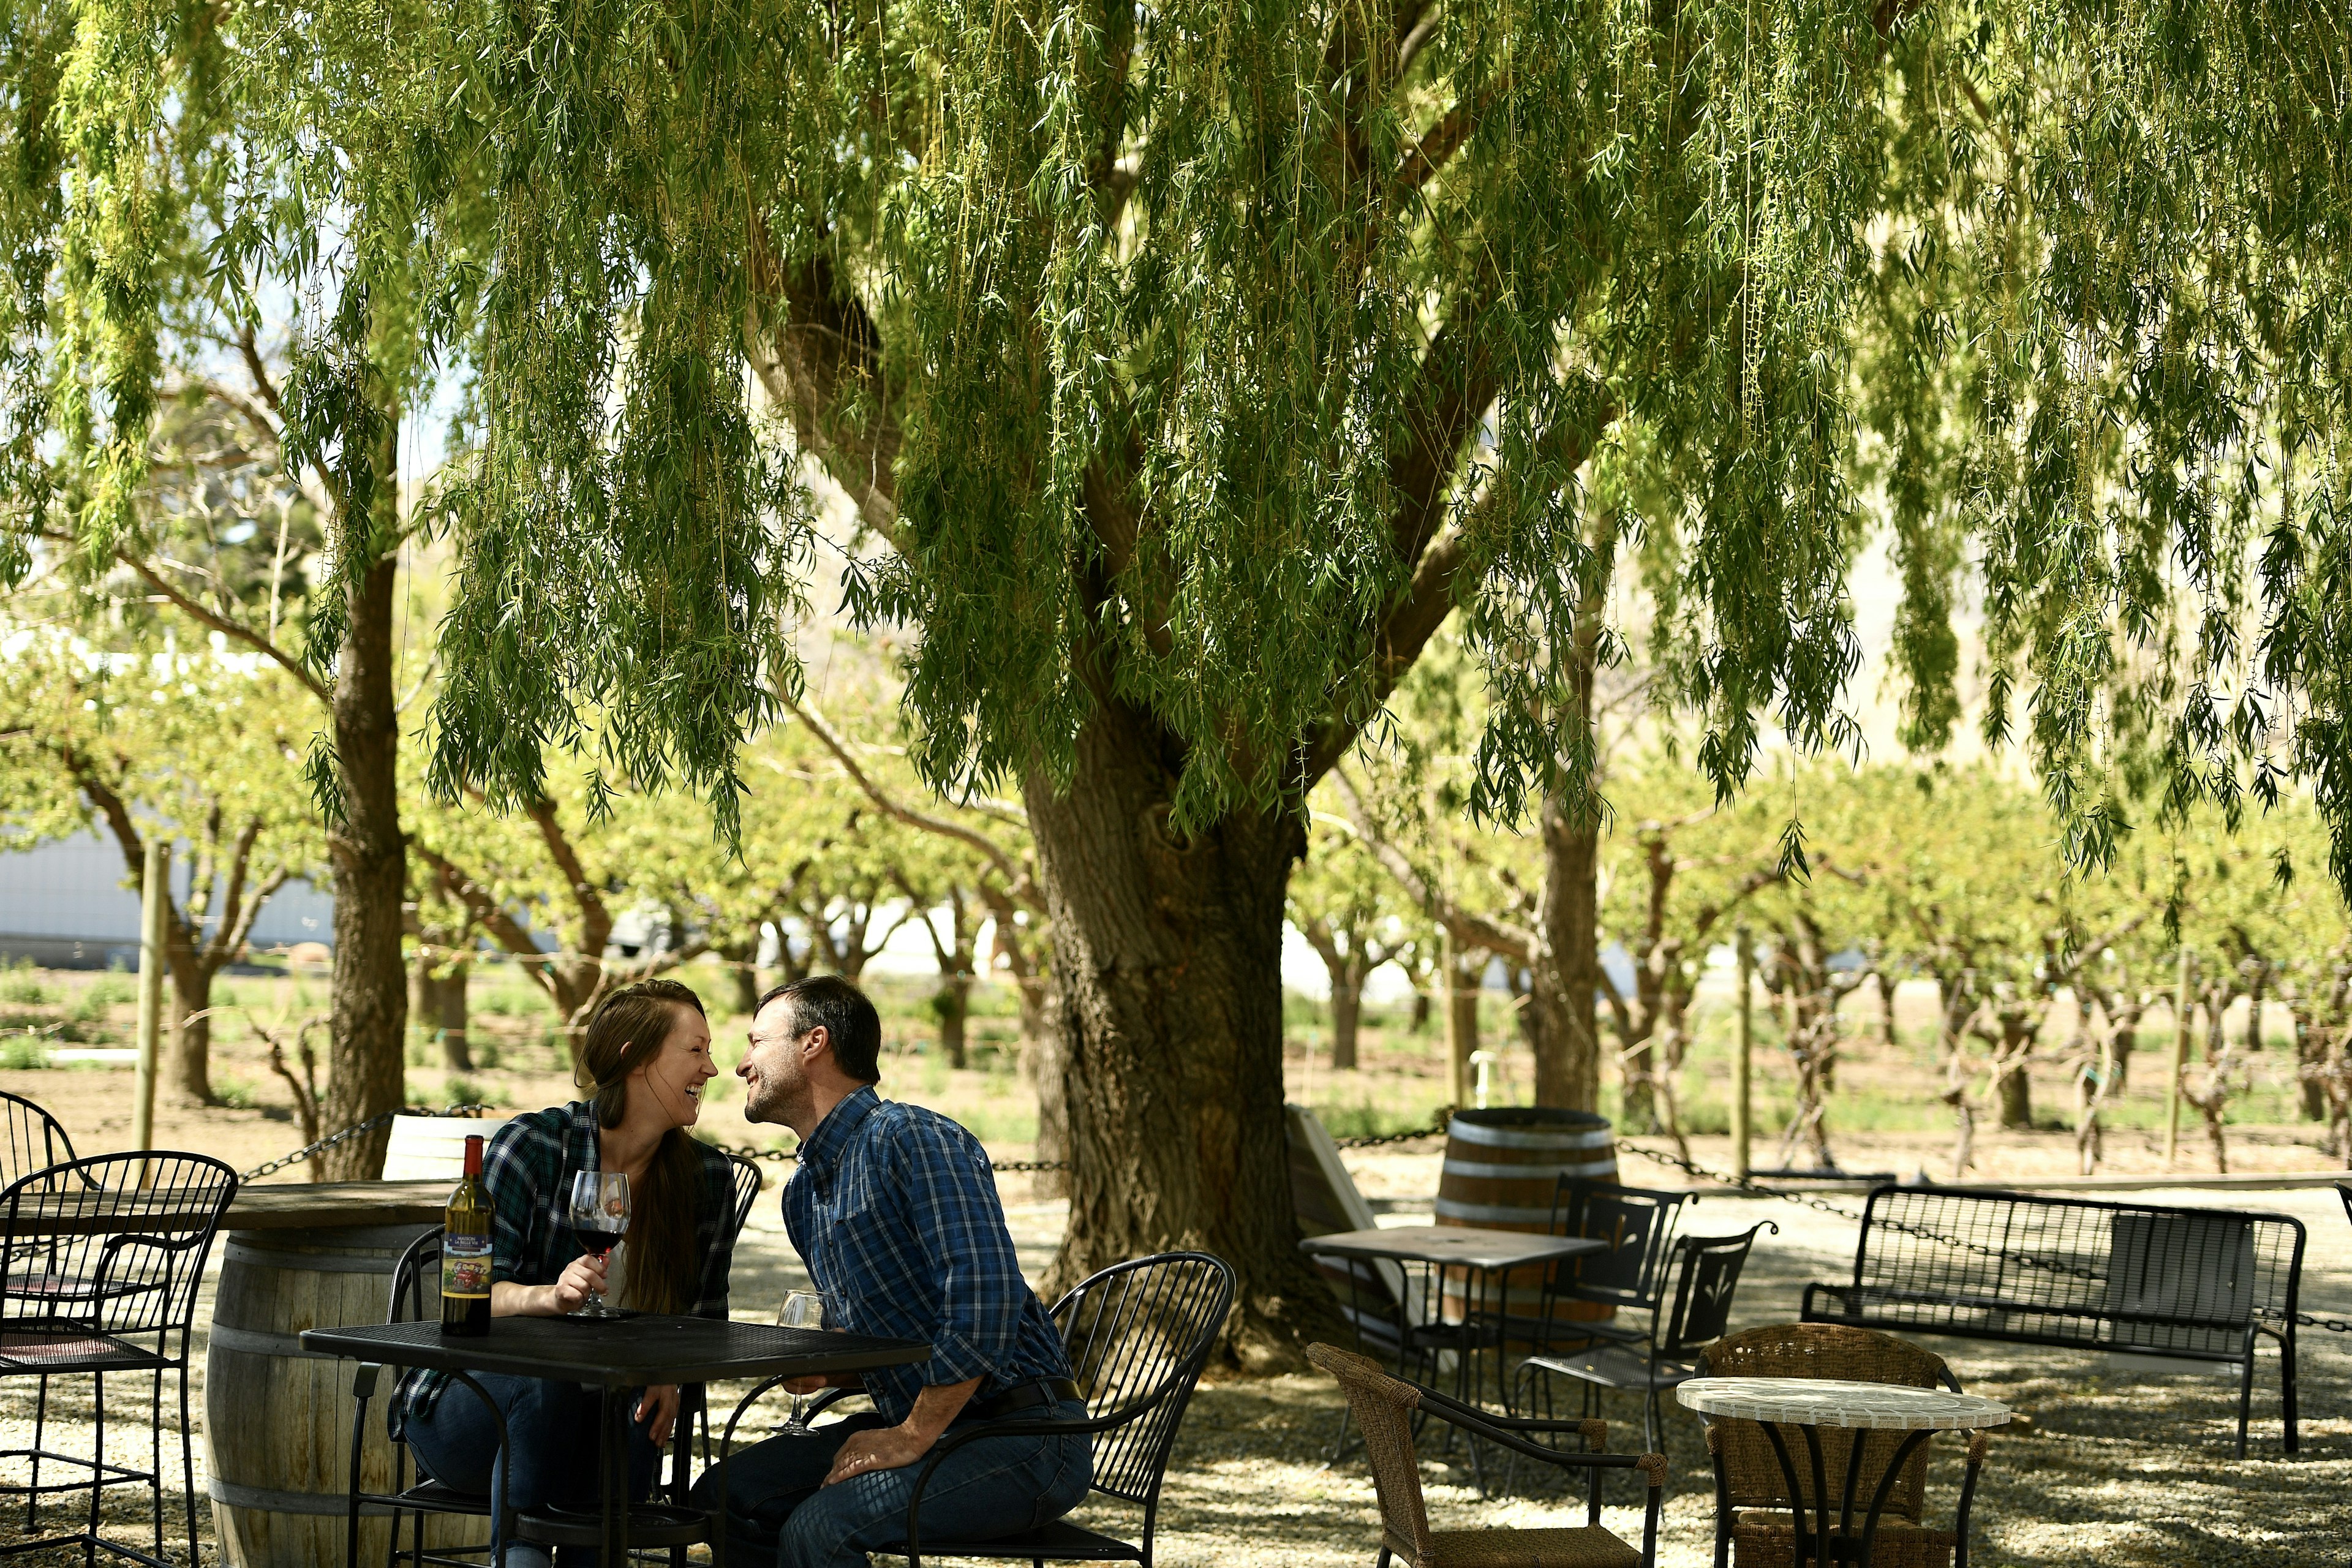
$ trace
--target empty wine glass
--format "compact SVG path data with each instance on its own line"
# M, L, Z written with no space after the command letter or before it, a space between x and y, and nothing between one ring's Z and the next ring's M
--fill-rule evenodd
M814 1331L824 1327L825 1314L823 1297L816 1292L794 1290L786 1295L777 1318L779 1326ZM809 1395L795 1394L792 1395L791 1415L788 1423L778 1430L778 1435L804 1436L813 1432L803 1417Z
M569 1222L585 1253L604 1258L621 1239L628 1226L631 1204L627 1177L620 1172L576 1172L570 1194ZM594 1319L622 1316L607 1308L601 1289L591 1289L586 1301L574 1316Z

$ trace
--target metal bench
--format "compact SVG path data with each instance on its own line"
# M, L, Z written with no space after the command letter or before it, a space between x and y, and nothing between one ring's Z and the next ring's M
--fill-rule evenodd
M1811 1283L1804 1295L1803 1321L2239 1365L2242 1370L2238 1454L2246 1450L2257 1341L2267 1335L2280 1347L2284 1450L2296 1452L2295 1316L2305 1229L2292 1216L2266 1213L2116 1203L2006 1192L1884 1186L1871 1192L1864 1215L1851 1283Z

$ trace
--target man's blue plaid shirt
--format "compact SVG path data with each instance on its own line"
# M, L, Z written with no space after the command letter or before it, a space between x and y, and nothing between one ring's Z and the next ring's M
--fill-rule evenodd
M782 1191L782 1209L790 1237L826 1304L826 1324L854 1332L921 1342L934 1347L929 1362L864 1373L864 1384L877 1412L894 1424L905 1419L922 1387L980 1379L974 1401L1041 1379L1071 1375L1060 1336L1022 1276L984 1149L966 1128L929 1110L881 1099L866 1085L836 1105L799 1151L798 1169Z
M569 1197L572 1173L601 1169L598 1133L593 1101L582 1100L519 1117L493 1137L485 1149L483 1180L492 1204L493 1280L532 1285L552 1284L583 1250L569 1225ZM733 1171L727 1155L698 1143L702 1186L696 1197L696 1250L703 1268L689 1313L726 1320L733 1241ZM395 1439L407 1417L428 1414L449 1380L449 1373L413 1367L401 1376L388 1420Z

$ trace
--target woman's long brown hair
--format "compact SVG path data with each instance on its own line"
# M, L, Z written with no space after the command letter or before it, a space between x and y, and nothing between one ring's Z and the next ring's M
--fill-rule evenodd
M625 1305L650 1313L674 1313L685 1310L698 1294L702 1261L696 1254L697 1211L704 1196L698 1158L684 1128L667 1130L650 1159L642 1184L633 1194L625 1283ZM600 1128L617 1127L626 1113L632 1072L660 1054L685 1008L707 1016L695 991L675 981L656 978L623 987L604 999L586 1027L580 1058Z

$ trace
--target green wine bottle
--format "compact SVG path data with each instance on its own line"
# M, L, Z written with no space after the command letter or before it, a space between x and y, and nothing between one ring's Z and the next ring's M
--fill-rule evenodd
M478 1135L466 1138L464 1174L446 1205L442 1251L441 1325L444 1335L478 1336L488 1334L490 1320L490 1279L492 1258L492 1211L481 1177L485 1141Z

